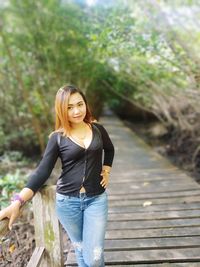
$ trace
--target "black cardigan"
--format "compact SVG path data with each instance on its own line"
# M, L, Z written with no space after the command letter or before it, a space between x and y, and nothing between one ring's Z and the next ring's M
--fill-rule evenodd
M49 177L53 169L58 157L60 157L62 165L62 171L57 181L57 187L56 191L61 194L65 195L78 196L81 187L84 186L87 196L92 196L100 194L105 191L105 190L100 183L103 177L100 174L102 170L102 165L112 166L114 155L114 147L106 130L100 123L92 123L91 126L93 135L92 140L88 148L86 149L80 146L67 137L60 136L60 141L58 144L58 136L60 133L54 132L48 141L44 154L39 164L33 173L29 177L26 187L29 188L35 192L44 184ZM103 155L103 150L104 152L104 158Z

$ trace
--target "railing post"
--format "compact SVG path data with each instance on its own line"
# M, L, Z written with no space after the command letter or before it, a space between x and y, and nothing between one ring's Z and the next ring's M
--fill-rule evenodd
M34 224L35 231L36 247L45 247L45 253L42 262L40 266L43 267L60 267L64 266L63 251L62 230L56 215L55 208L55 185L46 186L37 192L33 199Z

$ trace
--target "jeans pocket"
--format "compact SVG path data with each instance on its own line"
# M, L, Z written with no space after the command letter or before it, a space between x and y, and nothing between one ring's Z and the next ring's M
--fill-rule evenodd
M65 200L69 198L70 197L57 193L56 194L56 202L61 203L65 201Z

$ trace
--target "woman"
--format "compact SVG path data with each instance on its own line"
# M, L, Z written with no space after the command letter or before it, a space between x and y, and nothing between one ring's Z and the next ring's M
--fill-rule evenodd
M103 252L108 209L107 202L107 194L105 190L108 184L110 172L114 155L114 147L104 127L101 125L92 121L92 117L84 94L77 88L71 85L67 85L59 89L56 95L55 104L56 118L55 131L51 134L43 156L36 170L31 174L25 187L19 194L15 196L12 204L0 212L0 220L6 217L9 217L9 229L19 215L20 206L32 198L39 188L43 185L50 175L59 156L61 158L62 166L62 172L57 182L56 197L56 210L59 220L66 231L74 247L78 264L81 267L90 267L95 266L100 267L104 266L104 261ZM104 156L102 160L103 152L104 150Z

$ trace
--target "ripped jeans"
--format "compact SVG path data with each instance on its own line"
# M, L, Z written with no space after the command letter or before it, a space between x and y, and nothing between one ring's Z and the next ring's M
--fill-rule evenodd
M85 193L80 193L80 197L65 196L56 192L56 210L58 218L63 227L67 233L74 247L77 261L79 267L104 267L104 244L106 225L107 222L108 208L107 194L106 191L101 194L96 196L91 197L87 197Z

